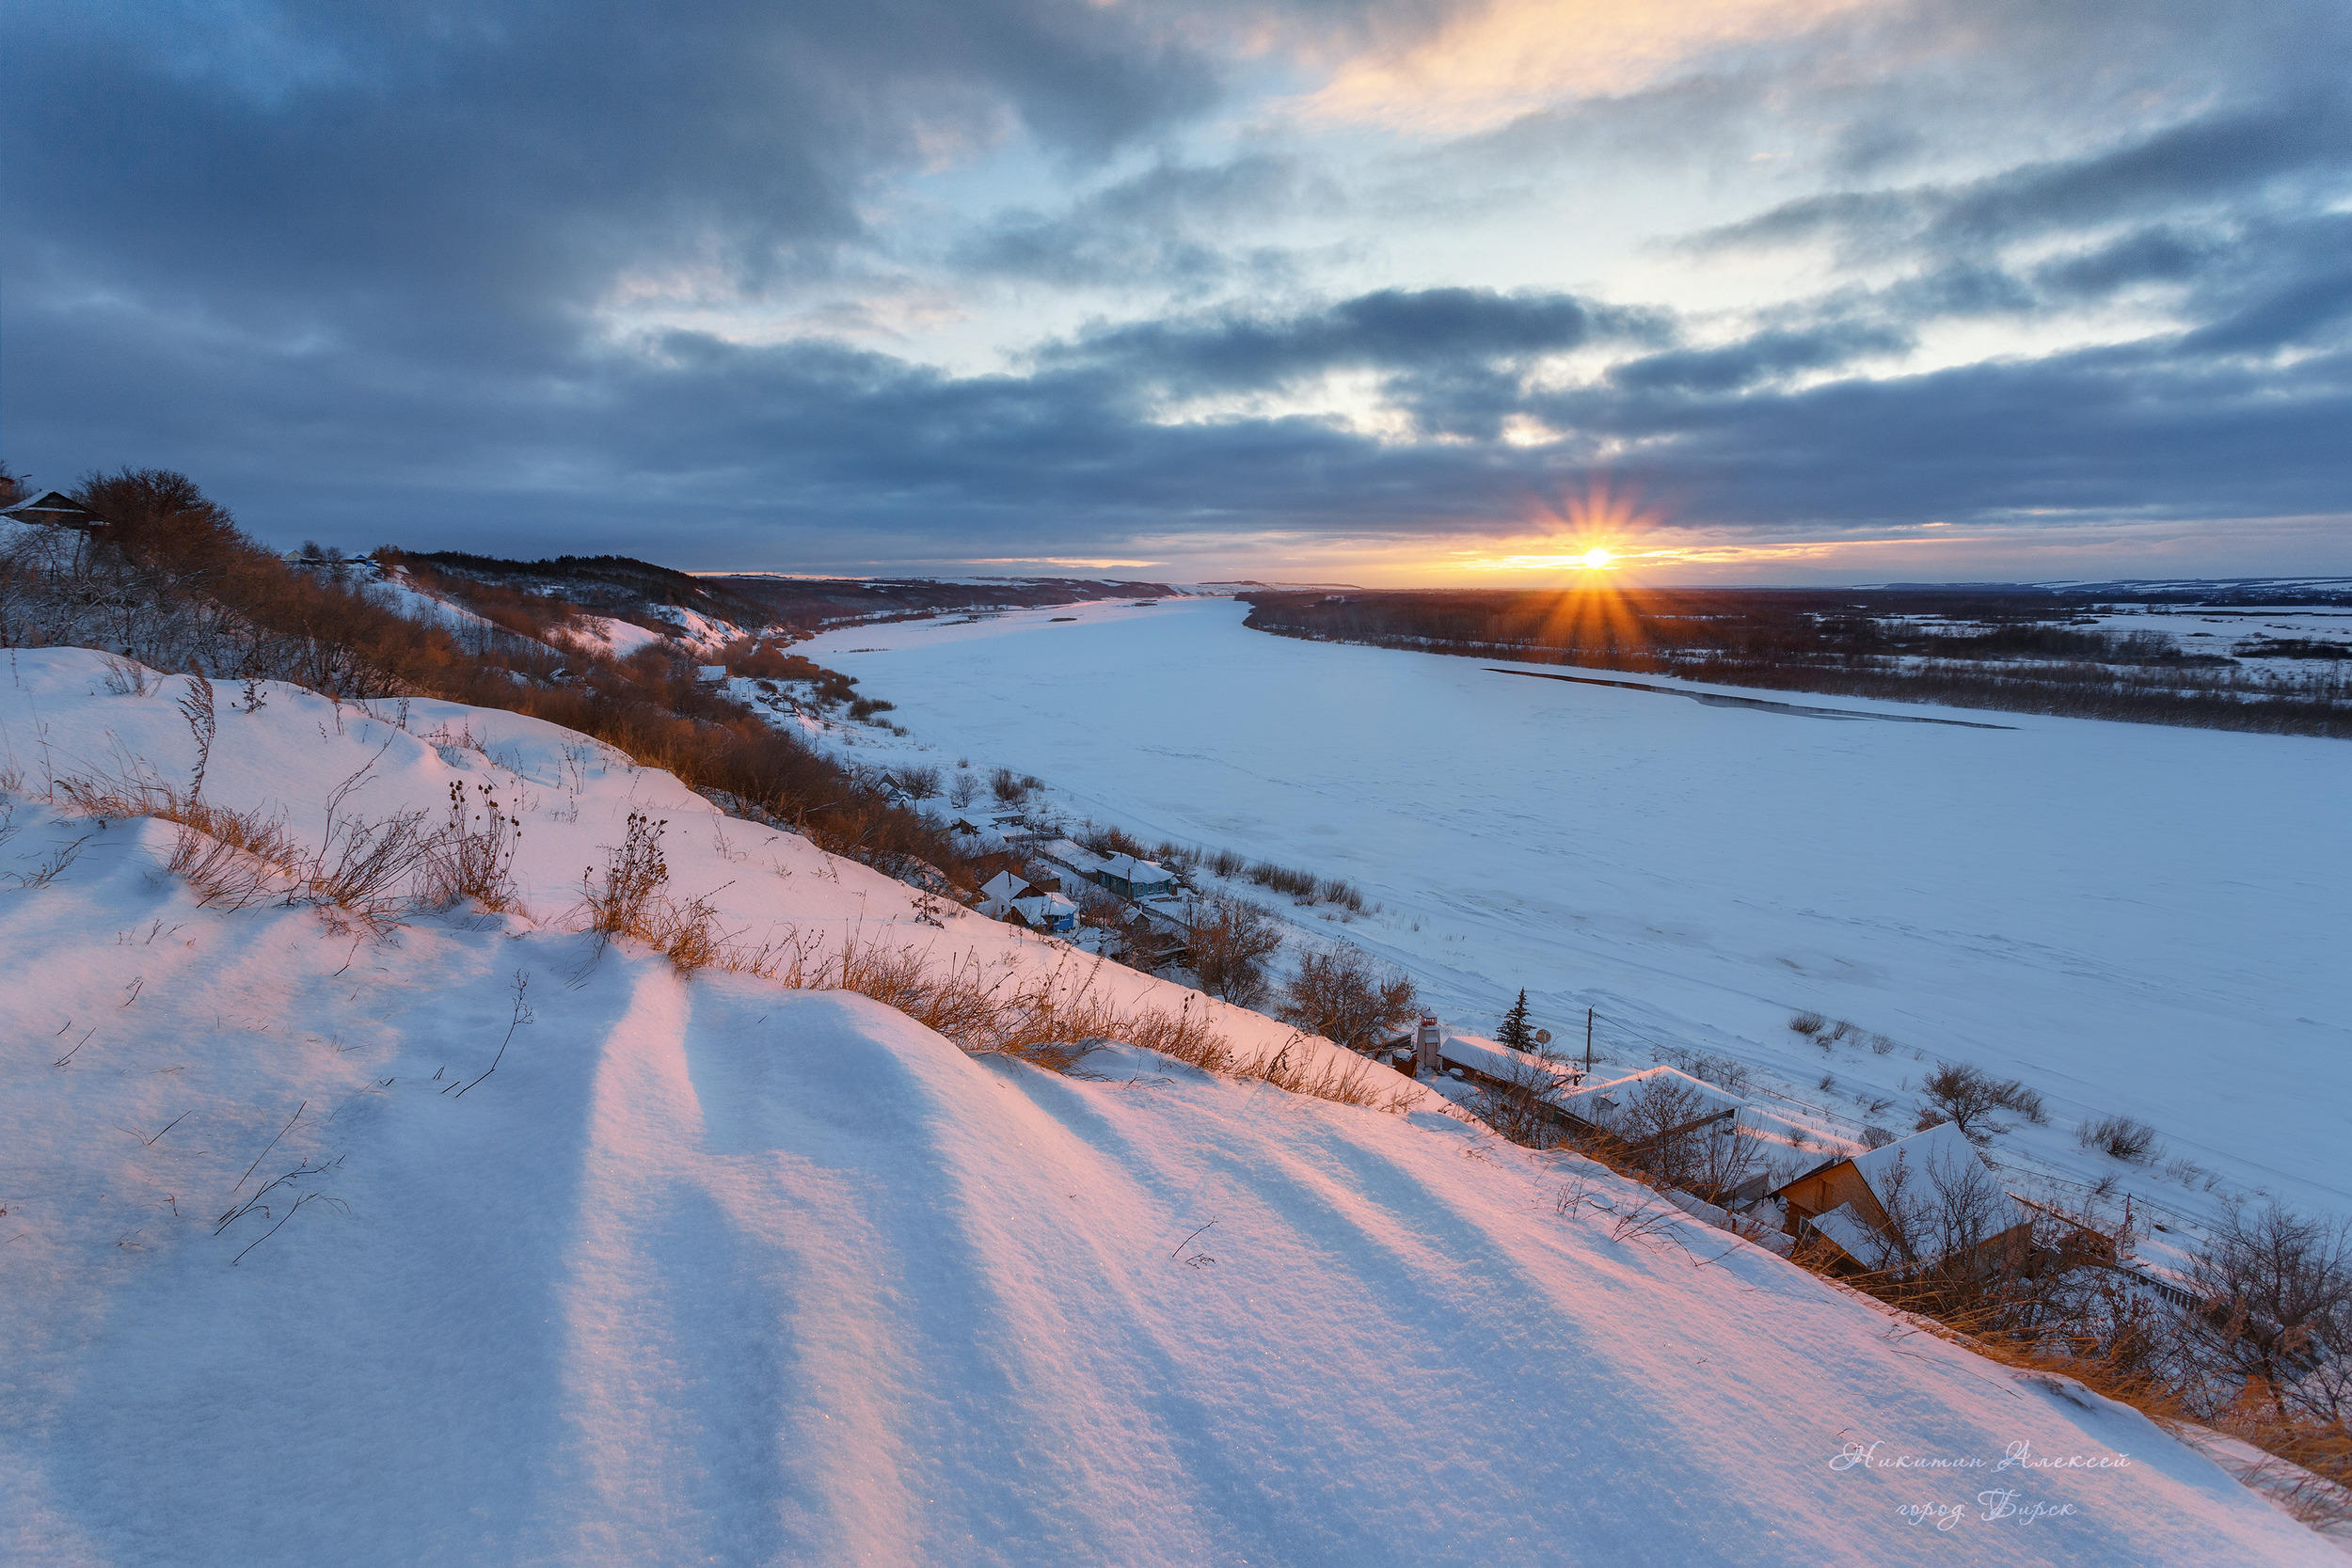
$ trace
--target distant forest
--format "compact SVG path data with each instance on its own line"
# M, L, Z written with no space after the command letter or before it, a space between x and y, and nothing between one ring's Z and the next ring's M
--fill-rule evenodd
M2249 667L2223 653L2190 651L2154 618L2146 629L2100 629L2094 612L2158 595L2088 599L2026 589L1624 590L1610 586L1584 590L1249 593L1247 626L1279 635L1472 657L1675 676L1700 682L2024 712L2332 736L2352 736L2352 711L2342 648L2305 640L2270 641L2245 652L2295 662L2288 671Z

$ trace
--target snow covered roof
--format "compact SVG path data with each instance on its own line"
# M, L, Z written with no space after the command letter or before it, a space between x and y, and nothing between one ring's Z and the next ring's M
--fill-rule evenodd
M1441 1053L1450 1060L1499 1078L1510 1078L1529 1069L1558 1074L1567 1070L1532 1053L1513 1050L1486 1037L1446 1031L1440 1048Z
M73 499L53 489L19 501L0 510L0 515L19 521L68 526L87 529L100 520Z
M1042 852L1050 858L1088 874L1102 869L1109 863L1104 858L1066 838L1052 840L1042 847Z
M1033 923L1045 919L1058 920L1076 916L1078 907L1073 901L1059 894L1047 893L1013 899L1010 905Z
M1121 853L1104 858L1099 869L1105 874L1136 885L1158 883L1171 883L1174 879L1173 873L1156 863L1129 854Z
M1695 1097L1698 1103L1694 1116L1724 1110L1742 1110L1747 1102L1737 1096L1669 1066L1661 1065L1624 1077L1565 1092L1557 1097L1558 1102L1576 1116L1601 1125L1611 1125L1634 1096L1651 1092L1652 1084L1678 1086Z
M1898 1202L1937 1204L1956 1182L1989 1173L1979 1153L1955 1124L1946 1122L1853 1157L1853 1166L1883 1207L1891 1208ZM2010 1216L2001 1227L2023 1222L2025 1216L2003 1193L2002 1203Z
M1030 884L1008 871L1001 871L982 885L981 892L990 899L1007 901L1020 898L1029 891Z
M1887 1239L1858 1217L1850 1204L1843 1204L1827 1212L1814 1216L1806 1223L1859 1262L1874 1262L1888 1244Z

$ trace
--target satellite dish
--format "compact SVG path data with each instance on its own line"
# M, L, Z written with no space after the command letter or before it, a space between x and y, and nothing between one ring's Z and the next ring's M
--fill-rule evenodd
M1538 1044L1549 1044L1552 1037L1550 1032L1547 1029L1537 1029L1533 1037Z

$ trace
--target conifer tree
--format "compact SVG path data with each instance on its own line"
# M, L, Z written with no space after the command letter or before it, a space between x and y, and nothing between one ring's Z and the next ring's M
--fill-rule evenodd
M1497 1037L1499 1043L1515 1050L1533 1053L1535 1049L1534 1032L1528 1022L1528 1004L1526 992L1522 987L1514 1006L1502 1019Z

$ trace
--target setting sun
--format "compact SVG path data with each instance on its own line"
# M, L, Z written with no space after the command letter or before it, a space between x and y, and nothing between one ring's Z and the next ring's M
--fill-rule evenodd
M1603 546L1596 546L1586 550L1580 559L1581 567L1588 570L1604 570L1611 566L1614 558L1612 551Z

